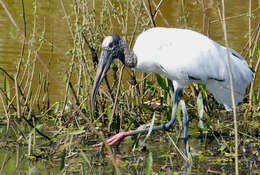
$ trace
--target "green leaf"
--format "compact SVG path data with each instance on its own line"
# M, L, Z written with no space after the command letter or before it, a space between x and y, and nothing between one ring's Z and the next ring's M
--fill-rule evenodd
M163 97L164 101L167 101L168 93L168 89L167 92L165 89L164 92L164 99Z
M58 112L59 108L59 103L56 103L54 108L53 113L56 114Z
M259 56L260 56L260 47L257 47L257 51Z
M35 128L40 129L43 127L43 124L38 124L38 126L37 124Z
M65 166L65 161L66 153L66 149L64 149L61 157L60 168L58 169L62 170Z
M28 97L30 104L32 104L32 99L33 101L32 94L32 88L29 93L29 99Z
M158 74L155 74L157 81L161 88L165 90L165 91L169 91L167 90L169 89L166 83L164 78Z
M127 124L128 122L126 129L127 127L126 131L128 131L132 125L132 124L136 122L137 115L136 117L135 115L133 116L130 118L129 117Z
M48 88L47 90L47 85L48 83L46 79L46 76L43 81L44 82L43 85L44 89L43 87L45 93L46 91L47 93Z
M202 90L203 96L207 98L207 96L206 85L205 84L201 84L200 86Z
M73 135L78 135L84 133L85 133L84 126L81 126L79 129L68 134Z
M179 101L177 108L176 116L180 126L182 126L182 118L181 105Z
M260 112L257 112L253 113L253 118L258 117L260 117Z
M107 114L109 122L113 122L110 120L112 120L111 115L112 117L112 107L114 106L110 105L107 109Z
M132 147L132 152L135 152L136 148L138 148L140 137L140 135L138 135L131 147Z
M40 82L38 82L40 86L42 80L42 76L41 71L38 76L38 80Z
M10 98L10 86L7 76L5 76L4 81L4 88L6 95L8 98L9 100Z
M167 101L167 99L169 91L169 87L168 87L166 82L164 78L158 74L155 74L157 81L159 85L164 91L164 100Z
M259 99L258 98L255 90L252 91L253 101L254 105L258 105L259 101Z
M150 152L148 156L146 168L146 175L151 175L152 173L152 166L153 162L152 153Z
M197 106L199 119L202 119L203 118L204 108L202 95L200 92L197 98Z
M203 121L202 122L204 112L204 108L202 95L200 92L197 98L197 107L199 119L199 126L200 128L204 128Z
M151 81L145 81L146 83L145 82L145 87L146 87L144 91L144 93L145 95L148 90L154 91L155 90L155 86L153 82Z

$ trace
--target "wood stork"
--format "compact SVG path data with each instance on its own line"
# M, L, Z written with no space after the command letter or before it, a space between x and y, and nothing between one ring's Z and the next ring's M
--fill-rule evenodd
M230 81L228 73L226 47L219 44L204 35L194 31L186 29L167 28L157 27L146 30L138 36L132 52L125 40L118 35L107 36L103 41L101 54L92 91L91 102L92 109L94 109L95 97L98 89L104 76L107 72L113 60L117 58L125 65L131 68L135 68L143 72L152 72L164 75L171 80L174 88L174 94L171 120L169 122L153 127L152 130L167 130L173 127L176 120L176 116L178 97L180 98L183 116L184 136L184 149L188 139L188 126L189 120L182 92L185 86L193 82L204 84L213 95L217 102L223 104L226 110L232 110L232 104L230 86ZM242 101L246 86L254 80L254 71L250 69L244 58L234 50L230 49L230 61L233 78L234 93L235 99L235 105ZM123 139L124 137L136 134L148 132L150 128L120 133L107 140L109 146ZM103 143L99 143L94 146L101 146Z

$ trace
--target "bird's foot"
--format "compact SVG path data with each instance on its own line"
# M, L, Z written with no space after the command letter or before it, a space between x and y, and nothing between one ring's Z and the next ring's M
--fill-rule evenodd
M106 143L110 146L124 139L124 137L128 136L130 132L121 132L117 134L107 140L106 139ZM103 144L103 142L101 142L99 143L92 146L94 147L101 147Z

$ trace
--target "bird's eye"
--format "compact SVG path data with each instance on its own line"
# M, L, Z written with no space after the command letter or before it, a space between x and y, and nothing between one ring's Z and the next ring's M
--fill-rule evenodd
M110 43L109 46L111 49L113 47L113 43Z

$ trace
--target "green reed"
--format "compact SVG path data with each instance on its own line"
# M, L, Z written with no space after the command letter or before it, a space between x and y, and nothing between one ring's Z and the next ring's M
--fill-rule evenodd
M27 148L26 158L33 162L43 159L53 162L57 162L61 173L72 172L91 173L90 169L106 164L104 149L107 149L111 155L113 172L120 175L121 168L130 166L138 169L142 161L137 157L133 157L133 161L120 164L116 163L116 155L112 154L112 149L106 144L101 150L102 158L93 161L91 154L98 151L91 145L108 137L116 132L132 130L151 122L155 112L154 123L162 123L168 121L171 116L172 104L172 92L169 81L160 75L154 75L142 73L124 67L119 61L113 64L111 69L102 84L97 95L96 108L94 112L90 110L90 96L103 38L112 33L118 33L126 39L131 47L139 33L146 29L157 25L157 17L162 18L165 26L170 26L160 8L165 3L152 1L124 1L118 0L112 1L108 0L101 3L101 11L97 11L96 3L85 0L74 0L67 8L61 0L60 4L64 15L64 21L67 25L72 42L66 53L62 52L46 35L46 26L40 29L37 24L39 23L39 1L34 1L33 8L32 32L28 35L28 22L26 10L22 3L23 30L12 20L17 31L17 35L21 38L18 42L22 47L17 63L15 75L11 75L0 67L4 77L3 87L0 88L0 100L4 110L4 117L1 117L1 123L6 125L4 137L11 136L14 141ZM191 154L193 161L202 162L213 154L230 158L234 145L233 136L234 138L233 126L229 124L231 114L224 111L222 107L216 103L211 94L207 92L205 86L197 85L191 85L186 90L184 95L189 104L188 109L191 121L190 136L201 136L205 151L197 155ZM252 135L244 138L245 143L255 142L259 143L259 139L251 133L259 126L259 102L260 90L251 85L251 92L246 94L245 104L238 106L238 133L245 135ZM259 39L259 25L254 30L250 29L251 38L243 50L243 56L248 56L256 59L256 64L251 64L256 72L259 66L260 54L258 43ZM145 153L147 174L161 171L156 169L155 153L146 153L144 144L137 144L150 141L139 136L131 147L138 153ZM61 81L51 69L53 49L56 50L69 60L69 64L64 69ZM181 145L180 139L182 131L181 109L179 106L177 114L178 125L175 132L160 140L173 145L173 149L179 150L176 145ZM183 2L183 10L177 22L180 27L186 27L191 14L185 11ZM60 101L53 102L51 98L51 83L55 83L60 90ZM44 63L39 53L45 46L51 50L48 62ZM210 22L206 15L203 18L203 33L209 33ZM169 158L172 166L185 159L180 152L173 159ZM218 142L214 150L208 150L211 136ZM6 9L6 14L12 19L11 13ZM43 72L37 72L38 67L43 67ZM206 8L202 0L203 12ZM4 158L2 167L8 158ZM126 155L133 155L130 150ZM227 136L222 136L226 133L232 133ZM165 159L166 166L169 160ZM3 0L0 5L4 6ZM215 136L216 132L219 136Z

